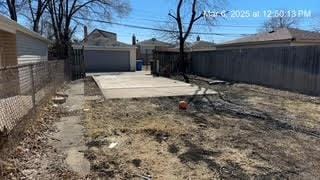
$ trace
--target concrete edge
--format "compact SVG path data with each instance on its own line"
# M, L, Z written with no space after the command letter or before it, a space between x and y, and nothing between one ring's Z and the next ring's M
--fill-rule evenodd
M102 94L103 94L102 89L102 87L98 81L95 77L94 75L90 77L94 78L93 79L95 83L96 83L100 90ZM105 95L103 95L103 96L104 96Z

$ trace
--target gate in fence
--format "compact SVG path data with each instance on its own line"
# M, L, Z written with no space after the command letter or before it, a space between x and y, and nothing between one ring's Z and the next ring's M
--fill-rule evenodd
M86 76L85 71L84 57L83 53L83 49L75 49L71 48L70 56L69 60L71 73L71 79L74 80L75 80L87 77Z

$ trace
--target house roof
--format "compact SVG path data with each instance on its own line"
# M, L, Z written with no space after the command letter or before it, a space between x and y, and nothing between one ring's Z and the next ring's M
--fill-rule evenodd
M92 31L85 37L84 38L82 41L83 43L83 41L87 41L88 39L93 40L88 37L90 37L95 33L97 32L103 36L99 36L103 39L104 38L110 38L110 35L113 35L116 39L117 35L116 33L106 31L99 29L95 28L97 29L95 29Z
M115 39L111 38L110 39L110 34L112 35L116 38L117 34L112 32L105 31L100 29L94 29L85 39L81 41L78 45L80 44L84 44L88 46L93 46L110 47L131 47L131 45L121 42L120 42ZM97 32L103 35L96 38L93 39L87 38L91 35L96 32Z
M193 43L191 47L194 49L206 48L210 48L215 47L215 43L201 40L199 41L197 41Z
M287 40L290 41L313 41L320 42L320 33L298 29L292 28L281 28L279 29L274 31L261 33L241 38L223 43L222 45L242 44L249 43L255 43L262 42Z
M118 34L111 32L106 31L99 29L94 29L90 34L96 31L103 35L103 36L107 38L108 36L109 38L108 34L112 34L116 36Z
M113 43L112 42L111 46L115 46L124 47L131 47L132 45L121 42L117 41Z
M85 45L91 45L102 46L123 47L131 47L132 45L117 41L109 41L108 39L104 39L98 38L100 39L91 40L90 43L85 43ZM84 43L79 43L82 44Z
M0 30L2 30L11 33L16 34L17 31L21 32L28 35L32 37L40 40L49 44L51 41L37 33L28 29L14 21L2 15L0 15Z
M154 38L152 38L150 39L139 42L138 41L138 45L148 45L163 46L170 46L170 44L166 42L160 41Z

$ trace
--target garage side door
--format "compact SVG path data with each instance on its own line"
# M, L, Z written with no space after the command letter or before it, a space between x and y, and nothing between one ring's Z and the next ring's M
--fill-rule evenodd
M116 72L129 71L130 69L130 52L128 51L117 51L97 50L85 50L84 53L85 64L86 68L86 72Z

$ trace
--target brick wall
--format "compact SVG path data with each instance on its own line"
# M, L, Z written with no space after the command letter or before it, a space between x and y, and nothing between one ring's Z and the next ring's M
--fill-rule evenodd
M2 49L1 56L1 60L0 65L3 66L8 66L17 65L17 61L16 44L16 35L3 31L0 30L0 48Z

